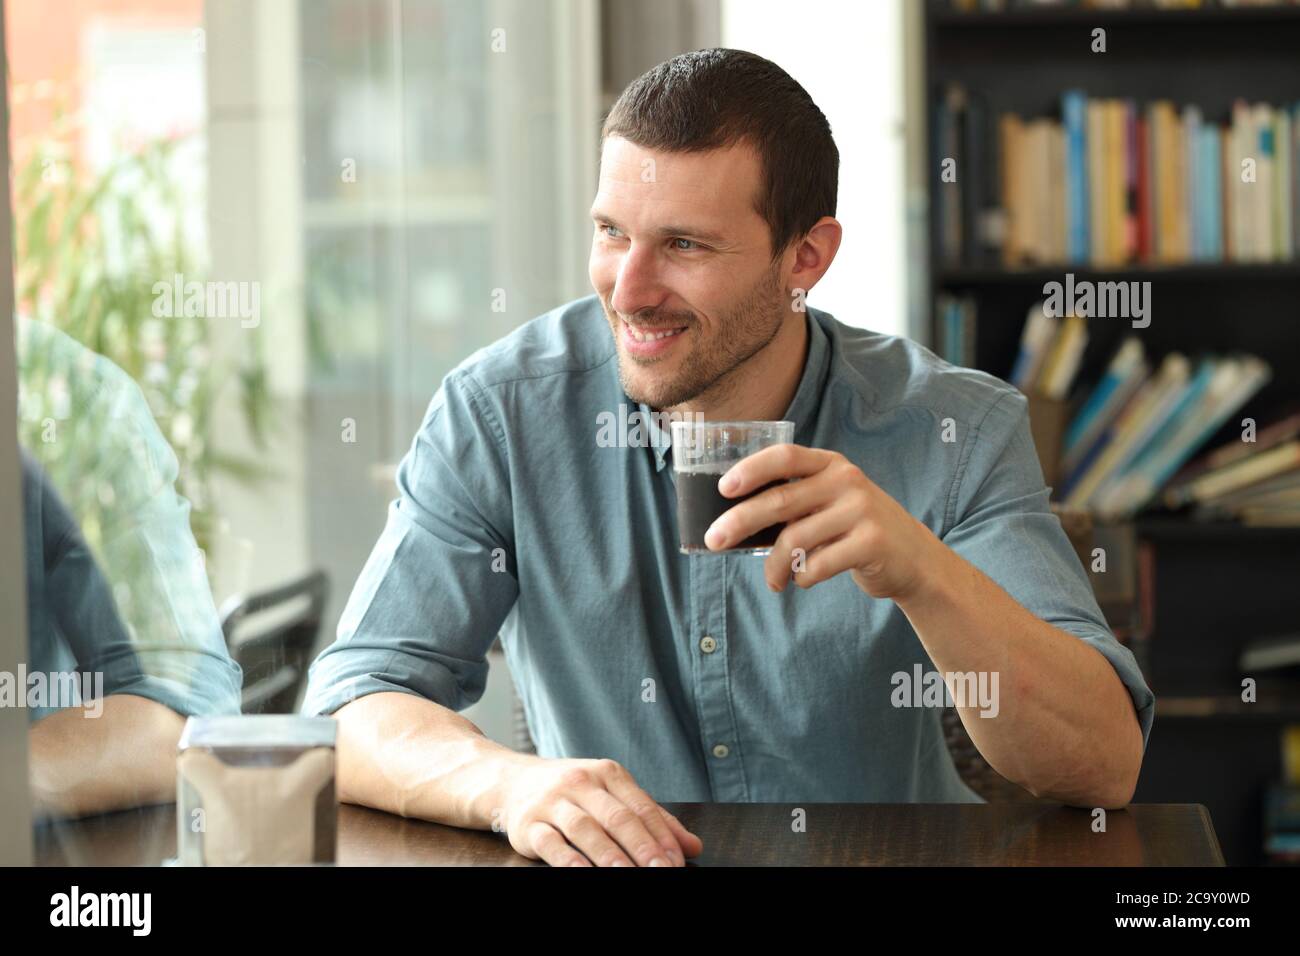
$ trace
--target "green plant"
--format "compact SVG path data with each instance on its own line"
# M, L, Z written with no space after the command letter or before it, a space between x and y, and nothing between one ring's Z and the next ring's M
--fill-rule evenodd
M211 493L213 476L220 471L249 482L271 473L258 462L224 452L213 432L213 411L229 389L235 389L245 422L257 445L264 448L272 425L272 408L258 330L240 330L241 355L224 358L213 348L214 325L203 317L156 317L154 284L180 274L188 281L206 279L206 267L192 223L202 220L202 200L177 172L197 169L198 158L181 152L197 145L192 138L155 140L135 150L120 150L106 170L92 174L73 165L58 137L31 144L17 144L18 165L14 180L15 295L18 311L55 327L120 367L140 386L156 423L179 461L178 491L192 502L191 524L198 546L210 550L217 510ZM51 385L37 355L20 367L22 389L38 393ZM24 418L19 424L21 442L39 448L41 420Z

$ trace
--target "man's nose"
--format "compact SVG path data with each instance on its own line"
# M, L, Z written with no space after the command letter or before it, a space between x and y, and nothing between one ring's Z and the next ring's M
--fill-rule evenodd
M659 264L655 249L632 243L624 254L617 273L614 291L610 301L612 307L621 315L630 315L659 306L667 295L659 271Z

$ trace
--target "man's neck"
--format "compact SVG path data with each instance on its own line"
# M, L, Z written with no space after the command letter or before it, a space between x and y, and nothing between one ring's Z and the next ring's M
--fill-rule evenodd
M719 382L717 387L697 400L663 410L691 416L702 414L705 420L721 421L734 420L772 421L781 419L789 408L803 375L808 345L807 316L802 312L791 312L771 342L732 373L734 380Z

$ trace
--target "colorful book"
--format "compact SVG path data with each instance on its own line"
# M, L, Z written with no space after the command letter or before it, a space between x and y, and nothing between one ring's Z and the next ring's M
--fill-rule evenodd
M1024 393L1030 392L1057 332L1059 321L1056 317L1050 316L1045 312L1045 303L1040 302L1030 307L1022 333L1019 351L1009 378L1010 382Z
M1062 98L1062 114L1065 131L1065 178L1067 201L1068 261L1074 263L1086 262L1089 254L1088 146L1087 141L1087 98L1081 90L1066 91Z
M1171 415L1168 427L1136 458L1126 474L1111 489L1100 496L1097 510L1104 515L1124 517L1131 516L1150 502L1161 488L1177 471L1226 421L1230 415L1245 404L1270 378L1271 370L1265 362L1252 356L1239 356L1222 359L1204 359L1192 383Z
M1066 507L1087 510L1099 488L1114 474L1118 474L1141 449L1166 419L1182 393L1190 376L1190 362L1180 353L1173 353L1165 357L1155 377L1145 382L1115 424L1100 455L1085 464L1087 471L1072 484L1064 502Z
M1129 336L1115 353L1100 382L1090 393L1068 427L1065 437L1062 463L1064 472L1069 473L1078 465L1096 440L1111 423L1149 372L1141 340L1136 336Z
M1276 447L1201 476L1187 483L1170 489L1164 496L1165 503L1173 509L1189 503L1206 501L1247 487L1300 467L1300 440L1292 440Z

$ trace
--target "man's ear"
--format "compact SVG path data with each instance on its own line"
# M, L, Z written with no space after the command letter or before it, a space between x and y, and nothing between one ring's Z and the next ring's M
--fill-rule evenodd
M800 239L795 242L793 265L790 280L791 287L810 291L830 267L842 240L842 225L831 216L824 216Z

